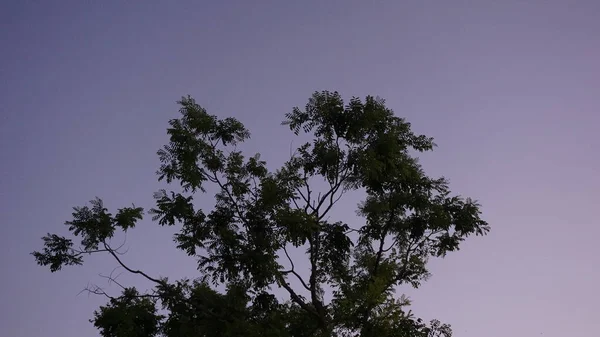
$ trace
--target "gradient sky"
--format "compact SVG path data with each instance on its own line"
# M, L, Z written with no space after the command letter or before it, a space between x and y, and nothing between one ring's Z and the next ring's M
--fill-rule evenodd
M478 198L493 229L489 236L468 241L459 252L431 262L432 278L417 291L410 291L415 314L451 323L457 337L591 337L599 332L598 310L600 277L598 212L600 181L600 1L451 0L447 1L182 1L3 0L0 9L0 248L0 335L14 337L58 336L63 337L98 336L88 320L104 299L77 293L89 282L104 283L97 273L109 273L115 264L107 258L91 259L87 265L54 274L36 265L28 253L41 247L40 237L47 232L65 233L62 223L70 217L71 208L99 195L111 209L131 204L152 207L152 193L160 187L154 173L159 164L155 152L165 141L166 122L177 114L176 100L189 93L214 115L239 117L254 133L246 148L259 152L274 165L288 157L292 135L278 123L293 106L303 106L313 90L338 90L345 96L381 95L395 112L412 122L415 130L433 136L440 147L421 159L428 173L447 176L455 193ZM147 220L129 235L127 263L156 275L195 276L194 262L173 249L168 232ZM339 214L352 213L352 203Z

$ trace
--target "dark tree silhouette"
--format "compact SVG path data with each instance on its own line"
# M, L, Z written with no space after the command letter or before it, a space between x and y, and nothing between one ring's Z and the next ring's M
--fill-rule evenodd
M427 324L411 315L406 297L395 295L395 289L404 283L417 288L429 275L426 264L430 257L440 257L459 248L459 244L470 235L485 235L490 227L480 217L479 205L470 199L451 195L445 178L428 178L412 153L433 150L433 139L412 133L409 123L393 114L383 100L368 95L364 101L353 97L346 105L337 92L314 92L304 110L297 108L285 115L284 124L296 135L305 134L313 139L299 147L281 168L271 172L258 155L245 157L235 146L250 137L249 131L235 118L220 119L209 114L189 96L179 101L181 116L169 122L170 142L157 152L161 161L158 176L180 191L159 191L155 194L156 206L149 212L161 226L180 226L174 240L178 248L197 260L201 278L171 282L165 278L151 276L126 264L119 248L110 244L117 231L129 231L144 215L143 209L135 206L119 209L112 215L97 198L89 206L75 207L72 220L66 222L73 239L50 234L44 237L44 250L33 253L38 264L48 266L53 273L68 265L80 265L88 254L107 254L122 268L154 284L153 290L146 293L118 284L123 290L119 297L111 296L99 287L87 288L91 292L108 296L109 302L96 311L92 322L104 337L195 336L287 336L291 337L328 336L451 336L450 327L435 320ZM330 220L331 210L347 191L361 191L365 198L358 206L359 219L355 224ZM215 206L210 210L199 209L192 200L197 192L204 192L208 183L216 187ZM303 249L307 271L300 271L298 257L288 252L292 247ZM215 285L225 285L225 291L215 291ZM280 299L273 294L282 292L288 296ZM74 247L74 237L81 241L78 249Z

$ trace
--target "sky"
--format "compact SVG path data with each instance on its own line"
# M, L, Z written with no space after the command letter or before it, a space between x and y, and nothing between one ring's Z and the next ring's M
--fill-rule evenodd
M600 1L511 0L395 1L119 1L63 0L59 1L5 0L0 3L0 233L0 335L15 337L59 336L64 337L99 336L88 320L105 299L78 293L90 282L103 284L99 273L110 273L115 264L108 258L91 258L84 267L69 268L54 274L36 265L29 253L42 247L40 237L49 232L65 233L63 222L69 219L71 209L99 195L111 210L132 204L152 208L152 193L161 187L154 174L159 164L155 151L166 142L167 121L177 116L177 99L189 93L212 114L241 119L254 135L244 148L260 153L274 167L288 157L293 135L279 123L294 106L303 106L314 90L338 90L344 97L378 95L386 99L389 107L412 123L414 130L434 137L439 148L420 159L428 174L449 178L453 192L478 199L493 231L486 237L467 240L460 251L431 262L432 278L417 290L405 289L413 300L413 313L425 318L437 318L452 325L457 337L564 337L589 337L600 331L597 304L600 300L600 255L597 248L600 177L600 22ZM169 231L148 220L128 235L126 262L153 275L198 277L193 261L174 249ZM350 203L336 214L352 214L354 205ZM125 275L124 282L140 282Z

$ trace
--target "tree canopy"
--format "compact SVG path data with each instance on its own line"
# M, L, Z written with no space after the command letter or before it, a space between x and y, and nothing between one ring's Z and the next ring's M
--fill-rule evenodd
M480 218L480 207L475 201L452 194L446 179L429 177L418 162L417 153L433 150L433 138L413 133L410 123L395 115L380 98L368 96L363 100L353 97L346 104L338 92L314 92L304 109L296 108L286 115L283 123L297 136L311 140L301 145L280 168L272 171L258 155L246 156L235 146L250 138L250 133L239 120L211 115L190 96L180 99L180 117L169 121L167 132L170 140L158 153L161 164L157 172L159 180L165 180L173 190L160 190L154 194L156 205L147 212L141 207L124 207L111 213L97 197L86 206L74 208L73 218L66 223L71 236L45 235L43 250L32 253L38 264L48 266L53 273L68 265L81 265L88 254L106 254L124 269L151 282L155 287L147 293L124 285L120 296L111 295L98 288L88 290L109 296L109 301L95 312L92 321L103 337L207 337L246 336L251 337L374 336L451 337L450 327L435 320L427 323L410 313L408 299L394 293L401 284L416 287L428 278L427 262L430 257L441 257L458 249L461 242L471 235L485 235L490 226ZM171 281L164 277L152 276L127 264L124 255L110 243L116 233L130 231L142 218L148 212L160 226L179 226L173 243L197 261L197 271L189 271L193 278ZM357 220L353 223L331 220L332 210L346 192L362 192L363 199L357 206ZM194 202L194 197L209 190L216 190L214 207L208 209ZM300 256L288 253L292 249L303 252Z

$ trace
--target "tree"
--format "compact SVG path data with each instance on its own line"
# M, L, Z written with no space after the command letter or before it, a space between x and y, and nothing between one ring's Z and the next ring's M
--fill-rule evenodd
M278 170L270 171L258 155L246 158L235 146L251 136L245 126L234 118L221 119L209 114L189 96L179 101L181 117L170 121L168 131L170 142L157 152L161 163L157 174L179 192L162 190L155 194L156 206L148 212L160 226L180 226L174 240L178 248L197 260L201 278L173 281L151 276L126 264L118 249L110 245L116 231L126 232L142 219L145 210L135 206L118 209L113 216L97 198L88 206L74 208L73 219L66 222L73 239L51 234L44 237L44 250L33 253L38 264L48 266L53 273L68 265L80 265L87 254L108 254L123 268L155 284L151 292L141 293L133 287L123 287L122 295L114 297L96 287L88 291L109 296L109 302L96 311L92 321L104 337L163 336L286 336L290 337L315 336L451 336L450 327L437 321L426 324L407 310L409 300L395 295L395 289L402 285L419 286L429 275L426 265L430 257L441 257L459 248L459 244L470 235L485 235L490 229L480 217L479 205L471 199L451 195L446 179L427 177L413 153L433 150L433 139L412 133L409 123L393 114L382 99L367 96L365 100L353 98L345 105L339 93L325 91L313 93L304 110L297 108L285 115L284 123L296 135L310 136L313 140L302 145ZM365 198L358 206L359 224L328 220L331 211L343 195L350 191L360 191ZM208 184L216 188L215 205L209 212L198 208L193 199L196 193L205 191ZM308 268L304 273L297 268L299 261L288 252L293 247L303 249ZM225 291L215 291L216 284L225 286ZM80 249L74 246L74 237L80 240ZM326 186L319 193L317 186Z

